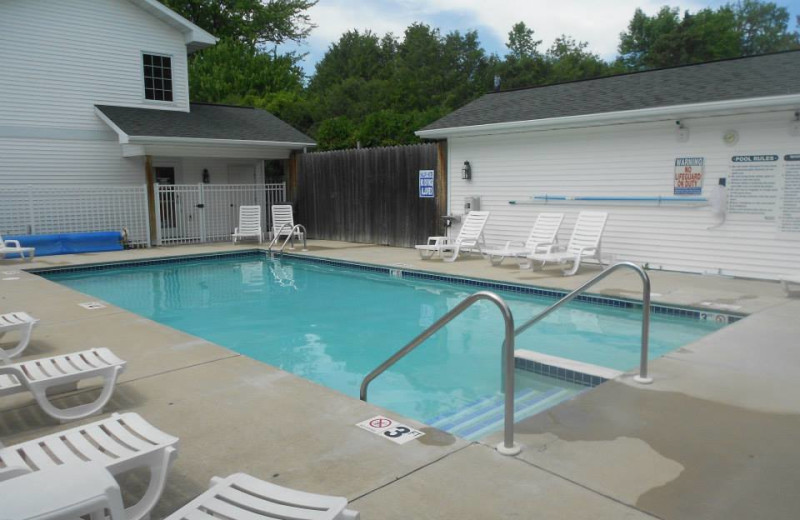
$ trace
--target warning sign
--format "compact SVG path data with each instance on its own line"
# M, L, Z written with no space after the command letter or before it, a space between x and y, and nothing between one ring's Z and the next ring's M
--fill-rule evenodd
M675 162L674 179L674 195L700 195L702 191L703 179L704 157L685 157L683 158L676 158Z
M419 198L434 198L434 170L419 170Z
M421 437L425 433L383 416L376 416L372 418L356 424L359 427L389 440L397 444L404 444L414 439Z

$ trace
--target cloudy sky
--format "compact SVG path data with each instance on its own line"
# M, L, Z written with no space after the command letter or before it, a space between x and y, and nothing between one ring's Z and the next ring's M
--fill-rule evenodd
M654 14L663 4L678 5L683 10L695 11L700 8L728 3L724 1L683 0L680 4L666 0L614 0L601 2L597 0L397 0L321 0L308 12L316 26L306 44L281 47L309 54L303 64L307 74L313 73L316 62L321 59L329 45L338 40L342 33L350 29L371 30L381 36L389 31L400 36L406 27L414 22L422 22L441 29L445 33L455 30L477 30L484 49L503 55L508 32L513 24L522 21L535 31L536 38L543 40L542 50L548 48L555 37L565 34L589 43L589 49L607 59L615 57L619 33L625 30L636 8L640 6L647 14ZM800 0L777 0L778 4L788 7L793 16L800 14Z

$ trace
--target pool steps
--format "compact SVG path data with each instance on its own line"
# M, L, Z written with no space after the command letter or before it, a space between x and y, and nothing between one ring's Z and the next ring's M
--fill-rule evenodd
M624 373L614 369L524 349L516 349L515 354L515 368L585 386L593 387L607 381L618 377Z
M477 400L454 412L443 414L425 422L432 426L468 440L477 440L493 432L502 430L504 415L504 404L503 395L499 393L494 395ZM575 395L575 390L555 387L544 392L528 388L521 389L515 392L515 421L525 419Z

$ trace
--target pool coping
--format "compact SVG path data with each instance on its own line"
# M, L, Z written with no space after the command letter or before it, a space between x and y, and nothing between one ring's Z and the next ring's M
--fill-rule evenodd
M404 264L399 263L393 266L341 260L308 255L302 255L283 253L282 257L305 262L344 267L353 269L384 273L394 277L439 281L485 289L492 289L531 295L554 299L561 299L571 291L524 284L517 284L481 278L447 275L411 268ZM182 263L205 259L230 258L256 256L264 256L276 258L276 254L259 248L245 250L160 257L147 259L92 263L70 266L33 268L25 270L31 274L42 275L65 272L74 272L103 270L132 266ZM731 324L748 316L746 313L720 312L688 306L669 305L651 302L650 308L652 313L700 321L715 321L719 323ZM596 305L627 309L642 309L642 301L628 298L604 296L588 292L575 297L575 301Z

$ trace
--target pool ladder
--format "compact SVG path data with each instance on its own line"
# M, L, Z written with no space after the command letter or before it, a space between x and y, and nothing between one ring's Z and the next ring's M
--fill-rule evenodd
M480 291L469 296L367 375L362 382L360 388L360 399L366 402L369 384L390 367L479 300L489 300L498 307L504 320L504 331L502 371L504 398L504 437L502 442L496 446L499 453L506 455L515 455L521 452L521 446L514 442L514 348L516 336L530 328L553 312L577 297L589 288L619 269L626 268L634 270L642 280L642 320L640 370L634 380L642 384L648 384L653 381L648 375L648 363L650 308L650 280L648 274L639 266L631 262L621 262L611 266L562 298L515 329L512 313L506 302L497 294L487 291Z
M282 254L287 243L291 240L292 242L292 248L294 248L294 237L295 231L302 230L302 234L303 246L302 251L307 251L307 245L306 238L307 232L305 227L300 224L292 226L287 237L284 241L279 250L279 254ZM271 253L273 247L277 242L282 234L281 232L291 224L288 223L284 223L275 234L268 246L267 251Z

